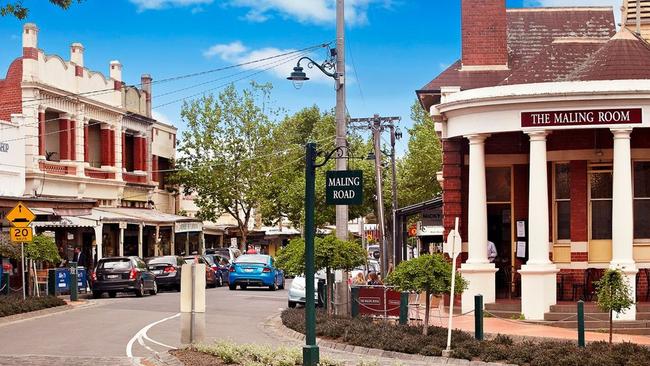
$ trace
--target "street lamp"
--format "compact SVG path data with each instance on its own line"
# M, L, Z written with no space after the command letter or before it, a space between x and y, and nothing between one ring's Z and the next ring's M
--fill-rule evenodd
M306 56L299 59L296 65L293 69L293 71L287 79L293 82L293 84L296 89L300 89L305 81L310 80L309 78L303 70L305 70L300 65L303 60L309 61L306 67L310 68L317 67L324 74L336 80L337 78L335 62L335 57L337 54L336 49L330 49L330 57L321 64L319 64L310 58Z
M309 79L306 75L306 74L303 70L303 68L298 65L292 70L294 70L291 74L287 79L292 81L294 86L296 89L300 89L305 81L309 80Z

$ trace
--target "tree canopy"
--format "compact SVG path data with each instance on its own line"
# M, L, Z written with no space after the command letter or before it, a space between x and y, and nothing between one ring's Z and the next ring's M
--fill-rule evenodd
M22 0L15 1L9 1L3 4L0 4L0 16L13 16L21 20L25 19L29 14L29 8L25 7ZM74 3L80 3L85 0L49 0L50 3L59 7L62 9L66 10Z
M351 241L343 241L338 239L333 235L329 235L323 238L317 237L314 244L315 248L314 255L315 270L340 270L338 269L350 270L366 263L367 254L363 248L358 243ZM291 275L302 275L305 271L305 241L301 238L297 238L290 241L288 245L279 251L276 260L277 267L283 269L284 272Z
M620 313L630 308L634 303L632 296L632 292L627 280L620 269L607 269L604 273L602 278L596 283L597 293L597 305L603 310L609 312L610 329L609 330L609 343L612 343L613 319L613 312Z

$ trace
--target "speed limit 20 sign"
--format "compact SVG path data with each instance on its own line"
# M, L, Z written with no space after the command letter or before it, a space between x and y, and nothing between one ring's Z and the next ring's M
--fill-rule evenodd
M16 242L31 242L33 239L33 231L31 227L13 227L11 228L10 229L10 235L11 241Z

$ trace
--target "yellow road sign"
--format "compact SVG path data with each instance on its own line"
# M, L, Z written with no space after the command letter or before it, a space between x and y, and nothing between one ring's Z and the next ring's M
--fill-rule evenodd
M34 213L27 207L21 202L17 202L19 203L5 216L6 220L10 222L14 227L24 228L28 226L36 217Z
M33 239L33 232L32 228L28 227L14 227L10 228L10 235L11 241L16 242L31 242Z

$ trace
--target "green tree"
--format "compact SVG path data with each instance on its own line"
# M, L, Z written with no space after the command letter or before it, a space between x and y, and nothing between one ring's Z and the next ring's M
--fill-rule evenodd
M29 13L29 9L23 5L23 0L18 0L16 1L8 1L3 4L0 4L0 16L13 16L21 20L25 19ZM59 7L66 10L74 3L80 3L84 0L49 0L50 3Z
M395 286L401 291L416 292L425 292L426 297L423 335L427 335L428 331L430 304L430 296L449 293L451 289L452 265L441 254L427 254L410 260L401 262L387 278L386 283L390 285ZM458 272L455 278L455 294L461 293L468 285Z
M625 277L620 269L607 269L600 280L596 282L597 294L597 305L603 310L609 312L609 343L612 344L613 322L613 312L620 313L630 308L634 303L631 294L631 289Z
M210 95L183 105L181 115L187 126L180 144L178 164L180 170L173 176L172 181L181 186L186 194L197 193L195 203L199 208L198 216L205 220L215 221L223 214L227 214L234 218L242 235L242 245L246 246L249 223L253 217L253 213L267 194L267 189L271 185L272 153L271 133L273 129L273 123L271 117L276 111L268 108L271 88L270 84L259 85L253 82L250 87L239 92L232 84L216 97Z
M434 198L441 190L436 178L436 172L441 171L442 149L440 141L434 129L434 122L416 100L411 107L411 118L414 123L412 128L408 129L409 135L408 147L405 155L398 163L398 194L400 207L406 206Z
M287 117L274 128L272 137L273 149L277 153L273 156L274 160L270 183L266 188L266 196L260 207L262 214L267 224L272 224L285 217L296 226L302 226L304 204L305 182L304 178L305 166L305 143L310 142L317 142L319 151L328 153L334 149L335 125L334 114L330 111L321 111L316 105L301 110L291 116ZM364 205L349 207L351 218L364 216L373 211L374 204L374 174L372 162L356 159L349 159L350 170L362 170L364 174ZM325 166L317 170L316 185L315 226L319 227L335 221L335 207L326 205L325 200L325 175L327 170L334 170L336 159L331 159ZM364 157L371 149L371 144L353 133L348 136L349 155L353 157Z
M59 254L57 246L54 239L52 237L41 234L34 236L33 241L26 244L25 247L25 257L38 262L48 262L55 265L59 263L62 260Z

